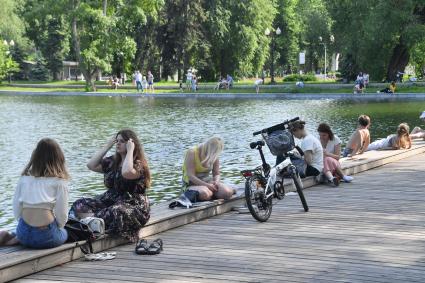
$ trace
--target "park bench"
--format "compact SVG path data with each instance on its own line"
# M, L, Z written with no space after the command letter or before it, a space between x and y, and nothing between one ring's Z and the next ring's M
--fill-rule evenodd
M20 246L6 247L0 247L0 282L8 281L41 271L70 261L80 259L83 255L78 245L84 245L84 242L68 243L56 248L44 250L37 250L27 249ZM151 213L152 217L148 223L142 230L143 238L187 224L227 212L240 207L244 204L244 195L243 188L239 188L237 193L232 199L225 201L219 200L208 202L203 205L188 209L168 209L168 203L161 203L152 207ZM360 156L353 158L345 158L341 159L342 168L346 174L356 174L365 171L393 162L416 155L421 154L425 152L425 141L415 141L413 146L410 150L381 151L367 152ZM106 236L95 241L93 245L94 252L98 252L128 243L125 239ZM318 184L316 178L309 177L303 179L304 189ZM287 191L296 191L289 179L284 185Z

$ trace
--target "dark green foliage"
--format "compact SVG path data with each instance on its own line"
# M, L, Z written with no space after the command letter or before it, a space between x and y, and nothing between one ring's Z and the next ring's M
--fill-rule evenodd
M315 75L310 73L311 74L292 74L287 76L282 80L285 82L293 82L302 81L306 82L311 81L317 81L317 79Z
M39 81L47 81L50 79L49 72L43 59L39 58L38 58L35 65L31 70L29 74L29 78L30 80Z

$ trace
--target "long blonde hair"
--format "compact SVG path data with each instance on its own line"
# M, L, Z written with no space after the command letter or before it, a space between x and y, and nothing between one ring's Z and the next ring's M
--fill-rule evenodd
M222 138L218 137L212 137L207 140L203 143L201 145L201 157L203 157L203 160L201 160L202 165L203 164L207 164L210 168L213 164L218 158L222 152L224 148L224 142Z
M397 137L395 143L394 148L400 149L400 148L404 149L408 149L411 148L411 140L409 134L410 130L408 124L406 123L402 123L398 126L397 131Z
M69 179L69 175L66 168L65 159L64 155L59 145L55 140L48 138L44 138L39 141L36 147L32 153L29 163L26 166L22 173L23 176L44 177L55 177L63 179Z

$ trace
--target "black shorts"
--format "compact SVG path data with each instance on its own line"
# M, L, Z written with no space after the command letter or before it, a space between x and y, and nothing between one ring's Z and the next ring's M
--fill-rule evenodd
M319 172L316 168L309 165L307 165L305 176L317 176L320 174L320 170Z

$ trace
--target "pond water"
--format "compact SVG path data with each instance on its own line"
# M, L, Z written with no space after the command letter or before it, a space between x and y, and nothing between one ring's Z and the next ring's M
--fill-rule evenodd
M91 172L86 168L87 161L114 133L123 128L132 128L137 132L144 145L153 175L153 184L148 196L155 203L172 199L180 193L181 167L184 151L188 148L213 135L219 135L225 139L225 150L221 159L223 180L235 184L240 184L244 181L239 174L239 170L259 165L258 152L249 149L248 143L253 141L252 132L293 117L298 116L307 121L308 130L314 132L319 122L326 122L332 125L335 132L345 143L355 127L357 118L361 113L369 114L372 119L371 133L373 139L393 133L400 122L407 122L412 126L421 124L418 118L421 111L425 109L425 101L374 101L324 100L192 99L96 97L18 96L0 96L0 116L2 137L0 143L0 228L11 228L15 226L12 215L12 199L16 183L38 140L44 137L55 138L63 148L72 177L70 191L71 201L83 196L91 196L104 191L102 175ZM266 150L266 158L272 162L274 157Z

